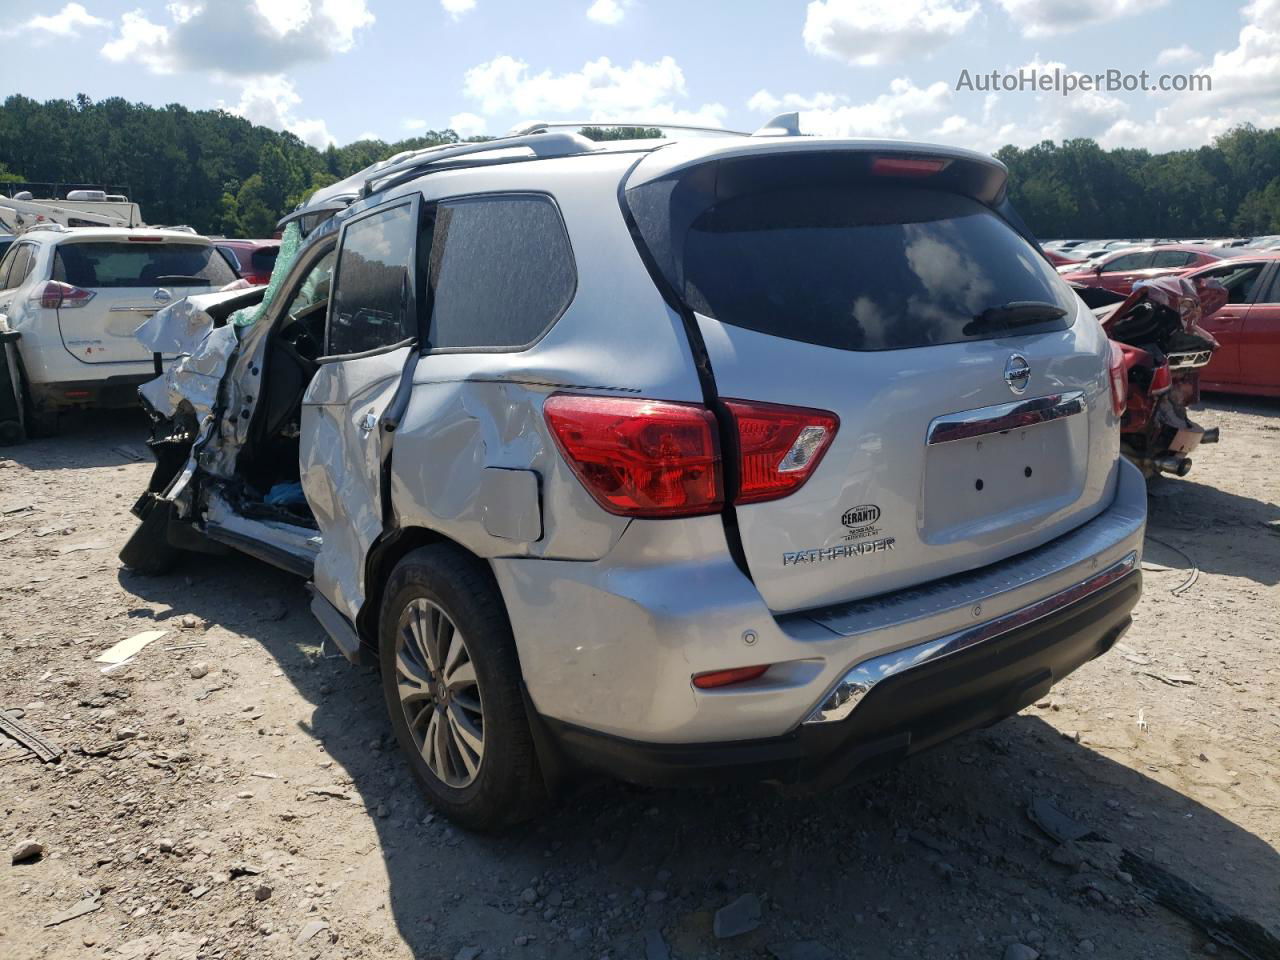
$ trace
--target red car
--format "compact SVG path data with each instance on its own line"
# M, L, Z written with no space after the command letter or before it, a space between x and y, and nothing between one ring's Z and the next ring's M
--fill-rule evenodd
M1157 246L1121 249L1099 261L1091 267L1063 274L1065 280L1089 286L1102 287L1124 296L1130 293L1135 282L1165 276L1182 274L1218 261L1229 255L1229 251L1182 244L1165 244Z
M1228 289L1227 305L1201 321L1201 325L1219 341L1220 346L1200 375L1201 389L1264 396L1280 396L1280 251L1258 251L1229 259L1187 275L1187 279L1216 278Z
M1082 262L1080 258L1066 256L1059 252L1049 249L1044 249L1043 252L1046 259L1055 267L1079 263Z
M280 242L275 240L233 239L215 241L216 247L239 277L255 285L263 285L268 283L279 251Z

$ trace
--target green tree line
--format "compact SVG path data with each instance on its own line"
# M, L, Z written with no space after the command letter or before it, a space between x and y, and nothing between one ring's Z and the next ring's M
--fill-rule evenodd
M9 181L96 183L127 186L150 223L189 224L204 232L240 236L271 236L276 220L312 191L400 151L460 141L455 131L444 129L393 143L370 139L319 151L292 134L262 127L222 110L191 110L175 103L159 108L112 98L96 102L81 93L75 100L38 101L12 94L0 106L0 184ZM1157 153L1141 149L1104 150L1093 140L1046 141L1030 148L1004 147L995 155L1011 169L1011 197L1032 229L1041 237L1175 237L1280 233L1280 129L1260 130L1246 124L1197 149ZM609 130L594 128L583 131L596 139L661 135L657 129Z

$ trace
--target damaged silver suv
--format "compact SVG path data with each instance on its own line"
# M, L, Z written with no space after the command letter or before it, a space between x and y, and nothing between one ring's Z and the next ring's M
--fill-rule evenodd
M1047 263L1006 200L1006 169L987 156L939 146L787 136L785 121L757 134L598 142L546 124L506 139L402 154L318 193L291 217L270 286L191 297L154 316L138 333L151 352L180 357L141 391L154 419L155 476L133 512L143 521L121 557L140 572L162 573L189 551L242 551L309 579L316 618L348 658L379 663L392 726L418 781L434 805L465 826L490 829L531 815L565 775L584 768L644 784L673 785L729 778L836 784L1018 711L1122 636L1139 595L1146 488L1117 450L1124 387L1099 324Z

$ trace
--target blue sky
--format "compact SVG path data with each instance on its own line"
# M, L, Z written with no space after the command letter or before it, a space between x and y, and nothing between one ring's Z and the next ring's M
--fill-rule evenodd
M76 95L228 109L321 146L373 135L390 142L432 127L495 135L530 119L621 119L698 122L751 130L780 110L800 109L804 129L840 135L910 137L994 150L1001 145L1088 135L1107 145L1162 149L1200 145L1236 123L1280 126L1280 0L704 0L79 0L4 0L2 89L41 99ZM987 93L955 89L961 73L1016 72L1023 67L1091 74L1111 69L1152 74L1208 73L1214 87L1208 92Z

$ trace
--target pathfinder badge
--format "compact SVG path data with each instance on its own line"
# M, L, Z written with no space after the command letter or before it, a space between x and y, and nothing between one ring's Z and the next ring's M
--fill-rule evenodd
M859 557L875 553L894 550L895 540L891 536L857 543L843 543L830 547L790 552L784 553L783 566L817 563L833 560Z

